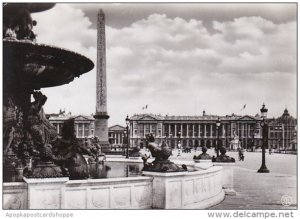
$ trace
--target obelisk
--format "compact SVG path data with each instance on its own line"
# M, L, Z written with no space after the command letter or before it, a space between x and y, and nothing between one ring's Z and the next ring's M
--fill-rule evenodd
M105 17L104 13L101 8L98 13L97 30L97 64L96 87L96 112L94 116L95 120L95 136L99 137L101 147L109 146L108 137L108 120L109 116L107 112L107 94L106 71L106 53L105 30Z

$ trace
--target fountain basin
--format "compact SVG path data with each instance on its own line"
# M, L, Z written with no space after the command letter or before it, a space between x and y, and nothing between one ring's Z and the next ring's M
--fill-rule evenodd
M77 180L68 180L68 178L25 179L26 182L14 183L4 183L3 188L3 208L6 209L151 209L155 208L160 209L204 209L219 203L224 199L224 192L222 188L222 167L215 166L206 170L202 170L187 172L167 173L143 172L144 176L97 179Z
M31 42L27 40L3 40L3 50L4 55L3 59L4 67L4 81L10 81L10 79L17 79L29 89L38 89L46 87L51 87L66 84L74 80L75 77L78 77L82 74L88 72L93 69L94 65L91 60L77 53L64 49L52 46L41 44Z
M230 195L234 196L236 195L236 191L234 189L234 170L236 166L236 164L232 162L214 162L213 165L215 166L219 166L223 167L222 175L223 187L224 190L226 195Z
M222 181L221 176L222 167L212 167L205 170L201 170L189 172L164 173L158 172L149 172L143 171L143 175L153 177L153 208L162 209L205 209L212 206L217 204L224 200L225 194L222 188Z

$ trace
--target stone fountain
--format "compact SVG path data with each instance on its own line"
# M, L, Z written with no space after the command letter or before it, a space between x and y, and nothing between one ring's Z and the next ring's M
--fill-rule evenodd
M88 72L93 69L94 65L92 61L84 56L71 51L56 47L37 43L36 35L33 31L33 27L38 23L31 18L31 13L40 12L53 8L55 4L49 3L8 3L3 6L3 123L4 181L14 181L17 169L24 169L24 175L29 178L46 178L67 176L69 174L64 169L56 165L53 161L53 155L52 148L58 137L55 129L46 118L43 107L48 98L40 92L40 88L52 87L62 85L69 83L81 75ZM30 101L33 97L34 101Z
M40 12L52 8L54 4L37 3L27 4L13 3L4 5L3 10L3 109L3 136L4 158L3 209L129 209L204 209L221 202L224 198L221 176L223 168L214 166L208 169L199 171L187 171L187 166L178 166L169 160L171 151L166 144L159 146L155 144L153 135L148 137L148 147L155 160L149 164L144 157L144 165L143 176L106 179L96 179L107 172L105 165L99 166L88 173L87 163L81 154L90 152L80 146L74 137L73 129L63 128L68 133L59 139L54 128L46 118L43 107L48 97L40 92L41 88L58 86L69 83L82 74L91 70L94 66L91 60L79 54L64 49L37 43L33 27L37 23L31 19L31 13ZM24 179L25 182L11 182L17 179ZM67 121L71 128L74 121ZM88 175L93 175L92 179L87 179ZM70 180L66 176L75 179L82 180ZM23 170L25 177L20 177ZM88 163L94 165L93 160Z

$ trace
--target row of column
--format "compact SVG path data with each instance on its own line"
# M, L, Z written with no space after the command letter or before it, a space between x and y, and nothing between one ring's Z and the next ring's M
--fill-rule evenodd
M253 133L253 130L255 133L256 129L256 126L254 124L237 123L236 123L236 126L235 131L236 129L238 133L235 133L240 137L252 137ZM254 125L254 127L252 127L252 133L251 130L251 126L252 126Z
M181 134L181 136L188 137L200 137L201 135L201 125L205 126L204 127L204 135L201 136L205 137L213 137L213 124L209 123L210 124L202 123L204 124L179 124L180 127L178 131L177 128L178 124L168 124L168 134L172 134L176 138L179 131ZM220 137L225 137L225 125L221 125L219 128L220 133ZM189 135L189 125L192 125L192 136ZM185 125L186 127L186 135L183 135L183 126ZM198 125L198 135L195 135L195 126L196 126ZM172 132L171 131L171 125L174 125L174 133ZM215 129L215 136L217 136L217 129ZM163 135L165 135L166 131L167 130L163 130ZM209 129L209 130L210 135L208 136L207 136L208 130ZM209 126L209 128L207 127Z
M211 123L207 124L203 123L204 124L191 124L192 126L192 136L189 135L189 124L179 124L180 126L180 131L182 136L183 132L183 125L186 125L186 133L185 137L200 137L201 135L201 125L205 126L204 127L204 135L201 136L208 137L213 137L217 136L217 128L215 128L215 136L213 136L213 125L215 125ZM244 137L248 138L252 137L253 133L256 129L255 125L253 126L251 130L251 126L254 124L236 123L236 127L235 129L238 133L239 137ZM169 135L170 133L175 137L176 137L178 132L177 128L177 124L168 124L168 131ZM222 124L219 128L220 137L225 137L225 136L227 132L227 136L230 131L229 130L229 124L227 124L227 131L225 130L225 126L226 125ZM175 125L174 130L175 128L175 133L171 132L171 125ZM198 135L195 135L195 126L198 125ZM233 131L234 129L231 128L231 136L233 136ZM210 131L209 130L210 135L208 136L207 136L208 130L209 129ZM166 131L165 129L162 134L165 135Z
M116 133L111 133L111 138L112 136L114 140L114 144L123 144L123 141L124 133L120 132L114 132Z
M230 136L235 136L235 134L242 138L249 138L253 137L253 132L256 132L256 124L238 123L231 123L223 124L222 123L218 130L215 123L209 123L191 124L187 123L181 124L175 124L171 123L167 124L160 123L156 123L154 130L152 127L153 124L144 124L143 127L139 127L136 134L131 133L131 137L135 137L134 135L144 138L147 133L152 133L156 136L166 137L170 137L170 133L175 138L177 138L180 131L182 137L190 138L201 137L208 138L217 137L217 131L219 131L219 137L222 138ZM146 125L150 126L146 128ZM194 132L197 131L197 133Z
M76 137L86 137L90 135L91 133L91 129L90 124L86 123L77 123L75 125ZM61 130L63 123L54 123L53 125L57 126L56 127L57 133L60 134L61 132ZM86 132L85 125L88 125L88 129L87 129L88 131L86 136L85 134L85 130ZM79 130L79 124L82 126L82 130Z

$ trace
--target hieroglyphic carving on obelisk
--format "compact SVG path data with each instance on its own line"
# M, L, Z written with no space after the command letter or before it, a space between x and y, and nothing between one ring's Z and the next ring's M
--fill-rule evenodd
M95 121L95 136L99 137L101 145L109 145L108 138L108 119L109 117L107 111L107 94L106 71L106 48L105 43L106 45L105 38L105 17L104 13L101 8L98 13L97 30L97 65L96 88L96 114L94 115Z

